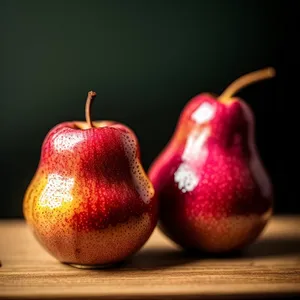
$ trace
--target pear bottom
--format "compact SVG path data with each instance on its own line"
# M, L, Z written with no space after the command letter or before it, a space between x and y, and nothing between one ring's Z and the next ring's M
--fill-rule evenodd
M209 253L216 255L224 255L233 253L236 251L242 251L247 246L254 242L260 235L266 226L272 214L272 208L271 208L262 215L257 214L241 215L234 215L222 218L206 218L200 217L191 221L187 219L184 226L178 228L172 224L180 224L174 222L170 223L168 219L164 224L162 220L159 223L159 227L167 236L184 249L196 252L196 251L202 254Z

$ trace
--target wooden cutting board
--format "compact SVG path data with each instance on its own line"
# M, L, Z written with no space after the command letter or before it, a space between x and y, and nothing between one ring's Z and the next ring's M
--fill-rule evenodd
M179 249L157 229L143 249L130 259L115 269L95 270L81 270L58 262L49 255L36 241L22 220L0 221L0 259L2 263L0 270L0 298L5 299L103 299L197 299L227 299L232 298L237 299L263 297L300 296L300 216L273 217L260 239L241 254L229 257L192 257Z

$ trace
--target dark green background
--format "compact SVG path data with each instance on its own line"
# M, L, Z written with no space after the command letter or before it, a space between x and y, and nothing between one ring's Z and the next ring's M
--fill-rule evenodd
M281 8L278 1L198 1L0 1L0 31L1 35L0 58L0 84L1 138L0 142L1 192L0 217L22 216L22 198L26 188L35 171L39 158L41 144L47 132L55 125L66 120L83 119L86 94L91 88L99 94L93 108L93 118L98 119L111 119L125 123L135 131L140 141L143 163L146 169L171 136L181 109L190 98L201 92L207 91L219 93L234 79L245 73L271 65L277 69L278 75L274 80L262 82L243 90L239 95L249 103L254 111L257 123L256 131L258 147L265 165L275 184L277 212L295 212L292 196L284 198L287 205L283 205L282 194L285 188L276 162L274 132L276 105L278 90L282 83L280 52L283 25Z

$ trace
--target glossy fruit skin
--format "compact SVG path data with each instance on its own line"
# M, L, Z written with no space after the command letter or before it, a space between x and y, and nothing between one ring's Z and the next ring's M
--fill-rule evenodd
M23 204L24 216L39 242L56 258L61 262L84 265L103 265L119 262L138 251L149 238L157 223L157 203L153 187L140 163L140 156L137 138L129 128L122 124L116 124L110 121L94 122L98 128L78 129L77 125L83 127L87 125L82 122L68 122L57 125L49 132L44 141L39 165L35 175L26 192Z
M206 252L225 252L240 249L252 242L258 237L272 214L273 198L273 189L270 179L263 166L256 148L254 138L254 119L250 108L240 99L235 98L229 103L221 103L209 94L200 94L188 102L181 115L174 134L170 142L149 168L149 177L153 184L159 201L159 226L165 234L182 247L189 249L197 249Z

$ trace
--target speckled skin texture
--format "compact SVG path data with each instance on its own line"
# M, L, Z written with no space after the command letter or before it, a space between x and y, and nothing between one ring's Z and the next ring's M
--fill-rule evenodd
M153 184L160 204L159 225L163 232L181 246L187 248L194 248L210 252L225 252L241 248L254 241L261 232L272 213L273 194L271 182L262 164L255 146L254 135L254 122L253 115L250 109L242 100L235 98L227 103L221 103L210 94L200 94L192 99L184 108L171 141L149 168L149 177Z
M133 132L124 125L106 121L93 123L96 128L87 128L87 124L83 122L75 122L63 123L55 127L49 132L44 141L39 165L35 175L25 195L24 202L24 214L27 222L42 245L55 257L62 262L86 265L100 265L118 262L123 260L140 249L150 236L157 223L157 203L152 185L140 164L140 153L137 139Z

